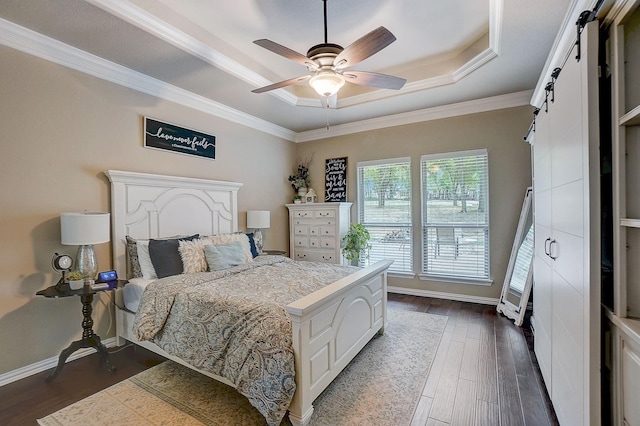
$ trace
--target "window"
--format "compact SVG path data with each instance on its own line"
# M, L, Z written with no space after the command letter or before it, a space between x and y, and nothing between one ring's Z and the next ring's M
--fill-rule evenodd
M488 184L488 158L486 150L470 151L421 156L422 233L422 274L455 280L485 282L489 281L489 227Z
M372 247L369 253L368 263L372 263L384 259L394 260L389 272L413 272L412 218L411 213L411 175L409 158L399 158L377 161L361 162L357 163L358 205L358 213L359 223L366 227L371 236L370 243ZM363 258L361 264L367 259Z

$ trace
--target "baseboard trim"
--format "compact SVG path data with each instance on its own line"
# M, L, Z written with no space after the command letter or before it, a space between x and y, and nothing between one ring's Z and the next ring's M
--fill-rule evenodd
M59 356L55 356L9 372L4 374L0 375L0 387L41 372L56 367L58 362ZM67 359L67 363L96 352L95 348L84 348L75 352ZM101 341L108 348L116 346L116 338L112 337Z
M411 289L402 287L388 286L387 290L391 293L402 294L417 296L451 300L497 306L499 299L486 297L466 295L463 294L449 293L418 289Z

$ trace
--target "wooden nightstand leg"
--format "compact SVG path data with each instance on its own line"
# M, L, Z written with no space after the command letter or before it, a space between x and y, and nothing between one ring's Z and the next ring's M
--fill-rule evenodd
M66 361L69 356L77 350L83 347L83 342L84 341L81 340L72 342L70 346L69 346L61 352L59 358L58 363L53 373L46 378L46 381L49 382L56 378L62 370Z
M100 336L93 334L92 336L85 340L88 346L84 347L94 347L107 367L108 370L113 373L116 371L117 367L114 365L110 364L109 359L109 354L105 346L101 342Z

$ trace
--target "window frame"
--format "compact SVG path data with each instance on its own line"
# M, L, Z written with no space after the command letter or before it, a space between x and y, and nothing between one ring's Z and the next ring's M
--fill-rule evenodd
M491 278L491 265L490 234L491 234L489 180L489 158L487 148L473 150L457 151L443 153L425 154L420 157L420 239L421 245L420 272L418 275L421 280L430 280L446 282L479 285L492 285L493 281ZM486 224L481 226L473 226L472 229L485 229L486 234L485 239L486 276L470 276L464 275L435 273L431 271L427 270L428 243L425 239L427 234L427 229L434 226L428 224L426 214L426 189L425 162L442 159L471 157L474 156L483 156L486 158L485 183L486 190L485 195L485 212ZM457 223L453 222L448 225L455 228Z
M363 192L363 185L360 179L360 169L366 167L400 164L407 164L409 168L408 179L409 177L409 222L402 227L410 227L409 237L410 247L409 253L410 265L409 269L394 269L395 262L391 265L388 273L391 276L404 277L406 278L415 277L414 266L415 268L415 260L414 251L415 247L413 235L414 227L413 202L413 178L411 168L411 157L400 157L374 160L362 161L357 162L356 167L357 207L357 222L367 227L367 224L363 221L364 217L365 200ZM364 256L359 260L359 265L363 264ZM390 227L395 227L392 223Z

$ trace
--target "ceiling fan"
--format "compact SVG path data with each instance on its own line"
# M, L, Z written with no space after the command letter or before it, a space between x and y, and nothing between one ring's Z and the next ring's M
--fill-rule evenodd
M261 93L296 84L308 80L310 85L319 95L328 97L337 93L346 81L359 85L387 89L400 90L407 80L397 77L373 72L345 70L378 52L396 40L395 36L383 26L379 27L357 40L346 48L339 45L327 42L327 0L322 0L324 5L324 43L313 46L308 51L306 56L267 39L254 40L254 43L277 54L306 66L311 74L297 77L252 90L255 93Z

